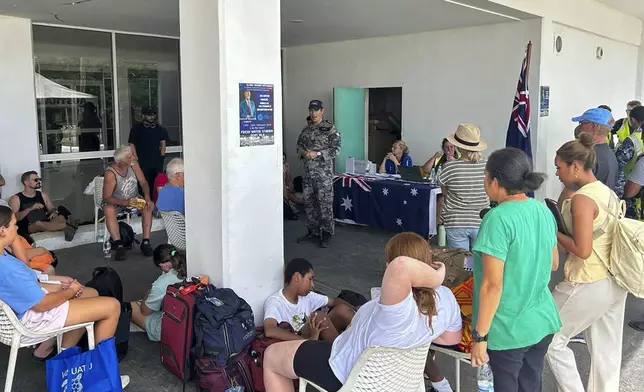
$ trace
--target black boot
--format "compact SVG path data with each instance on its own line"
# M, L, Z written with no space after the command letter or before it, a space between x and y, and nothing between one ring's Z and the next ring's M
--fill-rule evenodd
M315 240L318 236L316 234L309 230L307 234L297 239L297 243L301 243Z
M330 245L331 235L330 233L325 233L327 232L322 231L320 238L320 247L323 248L329 248Z

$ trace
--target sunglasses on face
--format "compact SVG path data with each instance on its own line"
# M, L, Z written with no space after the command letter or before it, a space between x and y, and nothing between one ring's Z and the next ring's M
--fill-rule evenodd
M40 178L35 178L31 180L34 182L40 182L43 180Z

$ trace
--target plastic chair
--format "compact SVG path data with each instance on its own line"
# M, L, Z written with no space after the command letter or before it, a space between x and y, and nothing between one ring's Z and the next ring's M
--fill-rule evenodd
M430 348L435 351L449 356L455 359L455 370L456 392L460 392L460 363L463 362L471 365L471 354L432 345Z
M185 226L185 219L184 215L176 211L160 211L161 216L165 226L168 238L168 243L179 249L184 250L186 249Z
M57 338L58 353L60 353L63 333L82 328L86 328L87 332L89 349L95 349L95 344L93 322L80 324L62 328L52 331L44 333L35 332L27 330L18 319L14 312L7 304L0 300L0 343L4 344L11 347L8 367L6 376L5 387L5 392L11 392L17 359L18 350L21 348L31 346L38 343L43 342L55 337ZM32 339L36 339L36 343L32 342L28 344L21 343L22 336Z
M339 392L407 392L412 391L425 392L425 386L423 374L428 353L429 345L407 349L401 349L382 347L370 347L362 354L352 369L346 381ZM322 392L328 391L305 379L300 378L299 391L306 391L307 384Z
M99 215L99 211L103 209L103 194L104 176L96 176L93 181L94 185L94 190L93 194L94 200L94 217L95 215L94 226L95 242L98 242L98 231ZM130 212L128 208L126 211L127 223L130 224ZM105 226L104 231L108 230Z

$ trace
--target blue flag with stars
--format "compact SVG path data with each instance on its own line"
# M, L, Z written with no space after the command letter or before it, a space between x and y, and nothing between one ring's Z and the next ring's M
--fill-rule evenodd
M337 177L334 181L334 208L335 218L353 223L362 224L392 232L415 232L427 239L429 233L429 218L431 185L422 183L411 183L403 181L386 180L370 181L362 177L345 174Z

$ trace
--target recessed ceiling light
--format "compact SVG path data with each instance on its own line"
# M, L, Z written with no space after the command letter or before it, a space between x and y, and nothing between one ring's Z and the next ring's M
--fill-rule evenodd
M297 24L301 24L304 23L303 20L296 19L294 20L290 20L289 23Z

